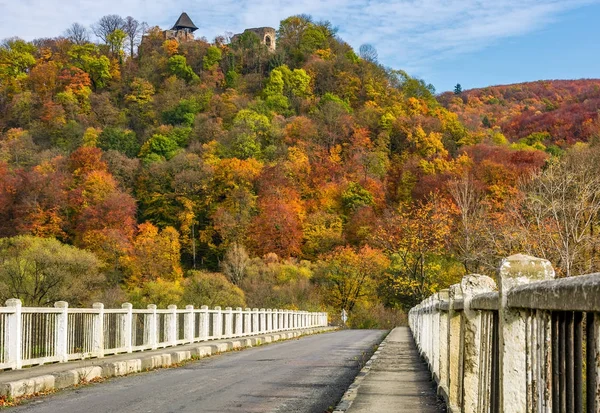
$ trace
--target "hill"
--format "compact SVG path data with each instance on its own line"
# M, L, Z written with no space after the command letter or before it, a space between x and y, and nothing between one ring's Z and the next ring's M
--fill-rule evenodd
M129 37L119 16L104 17L116 26L100 43L91 43L80 26L75 36L33 40L7 39L0 46L0 298L21 297L26 304L45 305L67 298L73 305L101 301L113 306L127 300L139 306L179 304L317 309L350 312L352 326L385 327L397 321L398 310L408 308L469 272L493 273L502 257L524 251L550 258L568 273L596 267L597 220L572 224L587 234L564 254L556 240L563 224L543 215L549 208L529 209L531 199L541 200L544 187L526 186L537 178L554 179L571 166L586 167L588 192L564 186L568 199L595 202L593 179L597 163L592 144L583 151L561 153L573 142L592 139L599 94L596 81L544 82L484 89L437 97L429 84L378 63L372 46L356 53L327 22L316 22L305 16L293 16L280 22L275 49L249 29L233 39L195 40L187 30L179 37L154 27L146 32L136 54L136 36ZM596 217L593 207L576 217Z
M598 112L600 108L600 79L584 79L582 80L560 80L540 81L502 86L495 86L464 91L459 95L445 93L439 97L440 102L448 109L458 114L460 119L471 131L484 135L489 134L491 129L497 126L512 143L529 136L528 142L539 141L546 145L556 144L563 149L576 142L586 142L599 134Z

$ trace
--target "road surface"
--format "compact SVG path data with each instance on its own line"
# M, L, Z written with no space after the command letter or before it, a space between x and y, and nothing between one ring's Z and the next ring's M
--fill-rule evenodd
M211 357L187 364L183 367L161 370L108 380L102 383L76 388L45 397L36 398L7 411L13 413L177 413L279 412L324 413L337 403L358 372L360 366L370 355L375 345L381 341L384 333L380 330L346 330L316 335Z

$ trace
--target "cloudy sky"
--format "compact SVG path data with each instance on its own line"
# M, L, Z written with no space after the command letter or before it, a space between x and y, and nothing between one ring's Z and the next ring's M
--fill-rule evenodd
M364 42L377 47L380 62L387 66L405 70L434 84L439 92L451 89L457 82L467 88L540 79L600 77L600 23L600 0L296 0L160 0L0 0L0 39L15 36L27 39L60 35L73 22L90 25L106 14L131 15L139 20L166 28L172 25L182 11L186 11L199 28L197 34L211 40L217 35L229 32L238 32L248 27L269 26L277 28L281 19L294 14L311 14L315 20L328 20L339 29L339 35L357 49Z

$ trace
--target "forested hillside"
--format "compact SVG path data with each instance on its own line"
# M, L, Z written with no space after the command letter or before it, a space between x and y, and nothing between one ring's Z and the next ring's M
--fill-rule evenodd
M493 88L440 96L440 105L430 84L378 64L374 48L365 45L358 53L336 35L331 24L296 15L280 22L276 53L269 52L254 34L246 33L231 43L220 37L213 42L165 40L159 28L149 29L138 49L124 26L117 26L96 44L70 30L67 37L34 40L7 39L0 50L0 298L19 297L27 304L48 305L64 299L75 305L99 301L107 303L220 305L283 308L326 309L337 315L345 307L354 326L384 326L431 292L456 282L466 272L494 274L500 258L519 251L549 258L564 276L597 269L597 213L600 208L599 150L593 145L571 143L592 141L600 131L596 113L600 95L597 82L544 83ZM553 202L562 194L563 205Z
M458 114L460 119L469 129L483 137L500 131L511 142L537 145L541 149L547 148L551 150L564 149L576 142L587 142L598 135L598 112L600 108L600 80L596 79L584 80L542 81L461 91L457 90L455 94L447 93L440 96L440 100L446 108Z

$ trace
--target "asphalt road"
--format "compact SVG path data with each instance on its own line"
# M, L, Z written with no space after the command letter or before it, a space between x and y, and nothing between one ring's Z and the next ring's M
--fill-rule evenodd
M282 412L323 413L335 406L358 372L360 365L384 336L381 330L345 330L336 332L316 335L220 355L190 363L178 368L166 369L109 380L105 382L61 392L50 396L37 398L17 407L7 410L12 413L173 413Z

